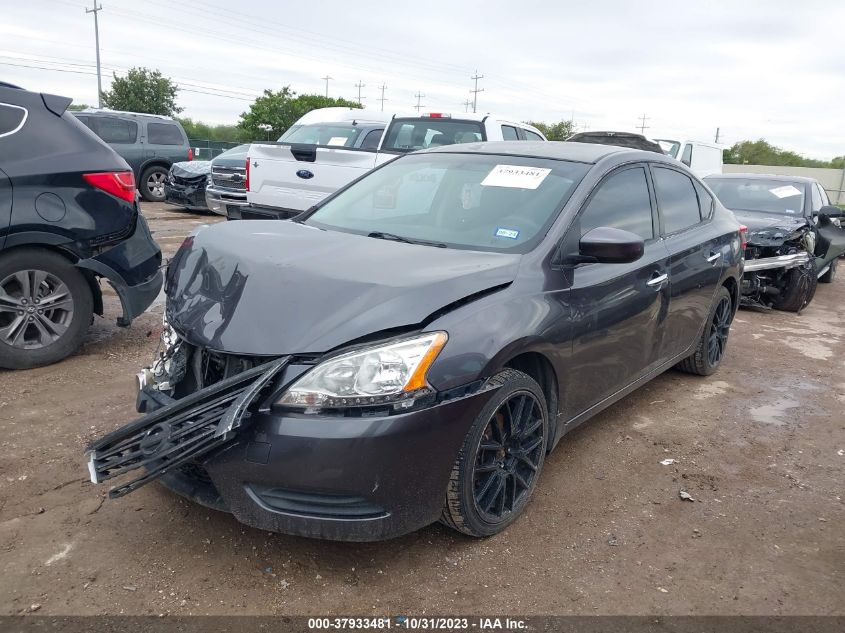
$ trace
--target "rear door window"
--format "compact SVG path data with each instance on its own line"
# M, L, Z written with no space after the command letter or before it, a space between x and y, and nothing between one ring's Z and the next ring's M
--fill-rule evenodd
M433 147L486 140L482 123L478 121L458 121L447 118L426 118L416 119L395 119L388 128L385 139L382 145L382 150L401 152L408 152Z
M684 148L681 159L681 162L688 166L692 165L691 164L693 148L692 144L687 143Z
M811 197L812 211L818 211L823 205L822 199L819 190L817 186L816 187L814 182L810 187Z
M507 125L502 125L501 129L504 141L515 140L519 140L519 136L515 127Z
M526 140L533 141L543 141L544 139L538 134L532 131L523 128L524 135L525 133Z
M147 143L155 145L173 145L177 146L185 143L180 128L176 125L168 123L147 123Z
M95 125L92 129L107 143L120 144L131 144L136 142L138 127L137 123L116 117L108 116L96 117Z
M607 227L616 228L632 232L646 240L654 237L653 214L645 171L644 167L635 167L616 172L603 181L588 202L579 219L581 236L598 227Z
M27 110L19 106L15 106L10 104L0 104L0 137L8 136L18 131L23 125L27 116Z
M668 234L685 229L699 223L701 219L701 215L698 198L691 179L683 173L670 169L659 167L653 167L653 171L658 208L663 219L664 232Z
M821 197L822 206L826 206L830 205L830 201L828 196L825 190L819 183L815 183L815 186L819 189L819 193Z

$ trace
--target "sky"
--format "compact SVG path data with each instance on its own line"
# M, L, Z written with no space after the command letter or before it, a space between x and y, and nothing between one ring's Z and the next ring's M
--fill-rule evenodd
M719 127L721 144L760 138L810 158L828 159L845 154L845 1L674 0L464 1L429 0L425 3L317 0L298 2L262 0L102 0L99 23L103 86L135 65L157 69L177 82L182 115L210 123L234 123L261 91L289 86L298 93L325 93L327 74L329 95L357 100L359 82L364 107L381 109L379 86L386 85L384 111L412 112L420 92L423 111L464 112L478 73L478 110L517 119L552 122L570 118L583 130L641 131L653 138L713 141ZM0 0L0 79L32 90L70 96L78 103L97 103L93 15L84 12L95 0Z

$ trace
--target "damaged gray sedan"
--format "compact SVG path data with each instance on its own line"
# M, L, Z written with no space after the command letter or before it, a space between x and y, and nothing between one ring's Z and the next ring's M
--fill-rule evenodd
M264 530L331 539L374 540L398 536L439 520L464 533L481 537L499 533L520 516L533 494L547 455L566 433L672 366L700 376L716 372L726 355L730 326L738 304L742 257L739 224L694 175L676 160L650 152L603 145L522 141L457 145L402 156L373 171L291 221L235 221L203 228L186 239L168 267L166 317L158 359L140 374L137 408L144 416L95 442L89 449L90 476L95 483L121 478L109 496L117 498L157 479L175 492Z
M742 290L743 304L752 307L773 308L786 311L798 312L811 302L815 294L818 282L831 283L835 277L839 257L845 254L845 231L840 227L841 209L831 205L825 191L816 180L810 178L753 174L726 174L704 178L721 202L734 213L747 230L747 242Z

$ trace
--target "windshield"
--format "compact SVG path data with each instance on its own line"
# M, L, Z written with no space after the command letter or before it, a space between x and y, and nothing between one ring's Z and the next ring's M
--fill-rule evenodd
M389 127L384 141L382 145L382 150L405 152L445 145L476 142L484 140L482 123L478 121L457 121L447 118L423 118L419 119L395 119Z
M675 141L660 139L655 140L660 146L666 154L674 158L678 158L678 152L680 148L680 142Z
M707 178L706 181L723 205L733 210L755 211L785 215L803 215L804 201L804 187L802 183L792 183L781 180L726 178Z
M366 235L377 233L382 237L434 243L453 248L522 253L530 251L542 238L577 184L589 169L589 165L544 159L494 155L436 153L404 156L374 171L323 205L305 220L305 224Z
M350 123L322 123L292 126L277 140L280 142L345 147L353 147L362 131L362 126Z

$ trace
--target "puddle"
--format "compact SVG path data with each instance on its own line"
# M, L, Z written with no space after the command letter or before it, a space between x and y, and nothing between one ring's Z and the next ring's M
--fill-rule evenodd
M780 426L789 421L790 416L787 410L798 408L800 404L796 401L786 397L775 400L773 403L750 409L749 413L752 419L760 423L776 425Z

